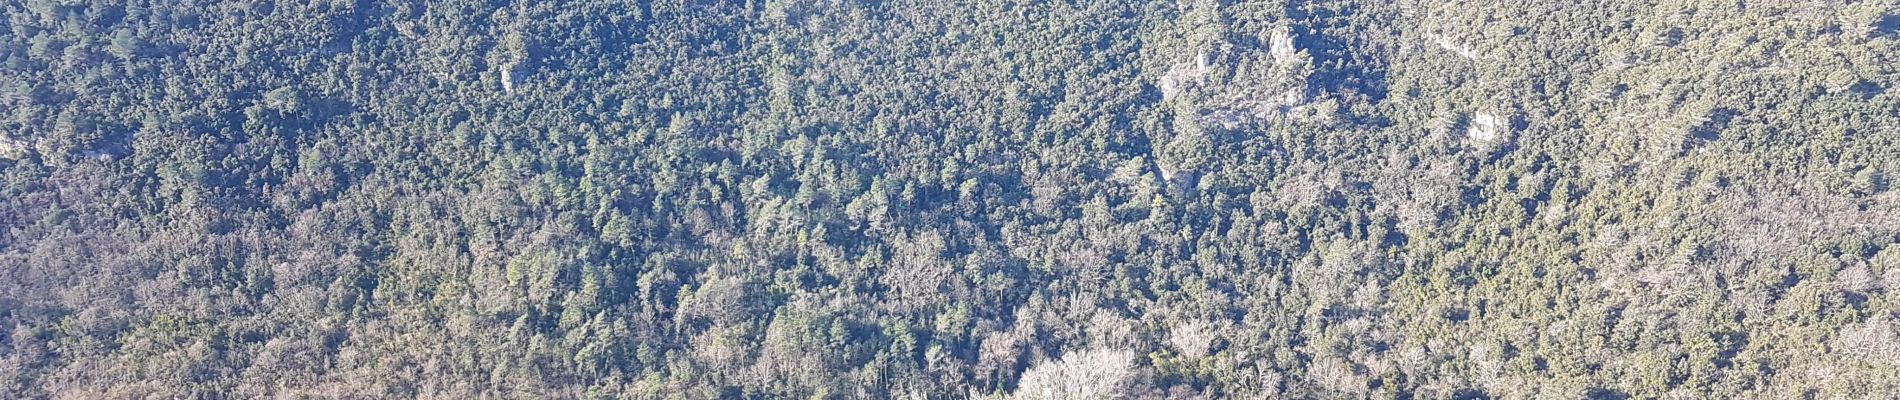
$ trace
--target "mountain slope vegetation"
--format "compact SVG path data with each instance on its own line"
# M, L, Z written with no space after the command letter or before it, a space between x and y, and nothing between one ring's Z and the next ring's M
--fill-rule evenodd
M0 394L13 398L499 397L610 398L1618 398L1877 397L1900 389L1900 147L1900 4L1890 0L1717 1L1117 0L940 2L911 0L397 1L0 1Z

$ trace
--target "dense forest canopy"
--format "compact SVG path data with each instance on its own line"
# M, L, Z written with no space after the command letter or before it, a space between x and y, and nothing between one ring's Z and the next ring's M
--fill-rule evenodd
M936 1L924 0L387 1L16 0L0 4L0 397L15 398L1227 398L1870 398L1900 392L1900 94L1900 0L1429 1L1425 0Z

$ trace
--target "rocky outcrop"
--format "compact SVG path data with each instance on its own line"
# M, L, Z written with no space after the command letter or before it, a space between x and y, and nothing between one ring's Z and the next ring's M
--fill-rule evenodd
M1427 36L1440 48L1454 53L1464 58L1471 60L1478 60L1480 57L1475 50L1467 46L1459 44L1444 36L1436 34L1428 34Z
M1297 46L1292 26L1280 25L1259 33L1254 41L1229 42L1222 41L1195 52L1191 59L1178 59L1166 64L1167 72L1156 78L1155 85L1162 94L1163 100L1177 103L1175 109L1184 114L1195 128L1240 129L1258 121L1308 116L1309 89L1307 83L1310 59Z
M25 157L30 147L26 142L10 138L0 134L0 159L17 159Z
M1475 114L1469 122L1466 135L1471 141L1479 143L1489 143L1497 140L1505 135L1509 128L1509 121L1504 117L1489 113L1480 112Z
M509 65L501 69L500 74L500 83L503 90L508 93L512 93L516 82L516 78L513 71L517 67L513 65Z
M1192 63L1184 62L1173 64L1165 75L1158 80L1157 85L1163 95L1164 101L1171 101L1178 97L1187 88L1194 85L1198 85L1206 74L1209 66L1212 62L1210 53L1202 51Z
M1277 64L1283 64L1294 63L1297 51L1294 45L1290 27L1284 26L1280 26L1269 31L1267 41L1269 45L1269 52Z

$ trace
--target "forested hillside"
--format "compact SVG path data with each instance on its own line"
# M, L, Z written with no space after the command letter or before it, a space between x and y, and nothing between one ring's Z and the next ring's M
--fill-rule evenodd
M1163 0L895 0L411 1L4 0L0 10L0 398L1592 398L1882 398L1900 389L1900 56L1900 0Z

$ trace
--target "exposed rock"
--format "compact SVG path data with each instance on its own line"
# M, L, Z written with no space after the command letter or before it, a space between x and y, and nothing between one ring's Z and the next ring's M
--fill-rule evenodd
M1275 62L1283 64L1291 62L1295 60L1296 52L1290 28L1285 26L1281 26L1272 30L1269 34L1268 40L1269 46L1269 52Z
M1290 87L1282 94L1282 104L1290 107L1304 104L1308 101L1307 94L1303 87Z
M1157 86L1162 92L1164 101L1172 101L1190 85L1197 84L1207 72L1211 62L1211 57L1207 52L1202 52L1193 63L1177 63L1172 65L1167 73L1159 79Z
M508 65L501 70L500 75L500 83L505 92L512 93L516 81L512 71L515 69L515 65Z
M123 155L118 152L106 149L94 149L80 152L77 156L77 159L91 159L105 161L111 161L119 158Z
M1214 127L1222 129L1236 129L1241 127L1256 118L1266 117L1266 115L1246 109L1223 108L1221 109L1205 110L1201 112L1199 124L1203 126Z
M1278 120L1302 120L1312 117L1324 118L1326 113L1310 109L1310 90L1307 83L1307 69L1297 66L1310 56L1301 53L1294 38L1292 26L1280 25L1263 29L1254 44L1241 44L1214 37L1211 43L1199 43L1187 57L1177 55L1163 63L1166 72L1156 77L1154 82L1164 101L1177 103L1177 112L1185 118L1176 122L1196 127L1227 130L1240 129L1259 123Z
M9 138L0 134L0 159L17 159L25 156L29 147L27 146L25 142Z
M1480 112L1474 115L1470 121L1467 131L1467 137L1475 142L1486 143L1496 140L1505 133L1508 128L1508 120L1492 114Z
M1454 52L1464 58L1472 60L1478 60L1479 56L1474 50L1467 46L1461 45L1441 35L1431 34L1427 36L1432 39L1434 43L1443 49Z

